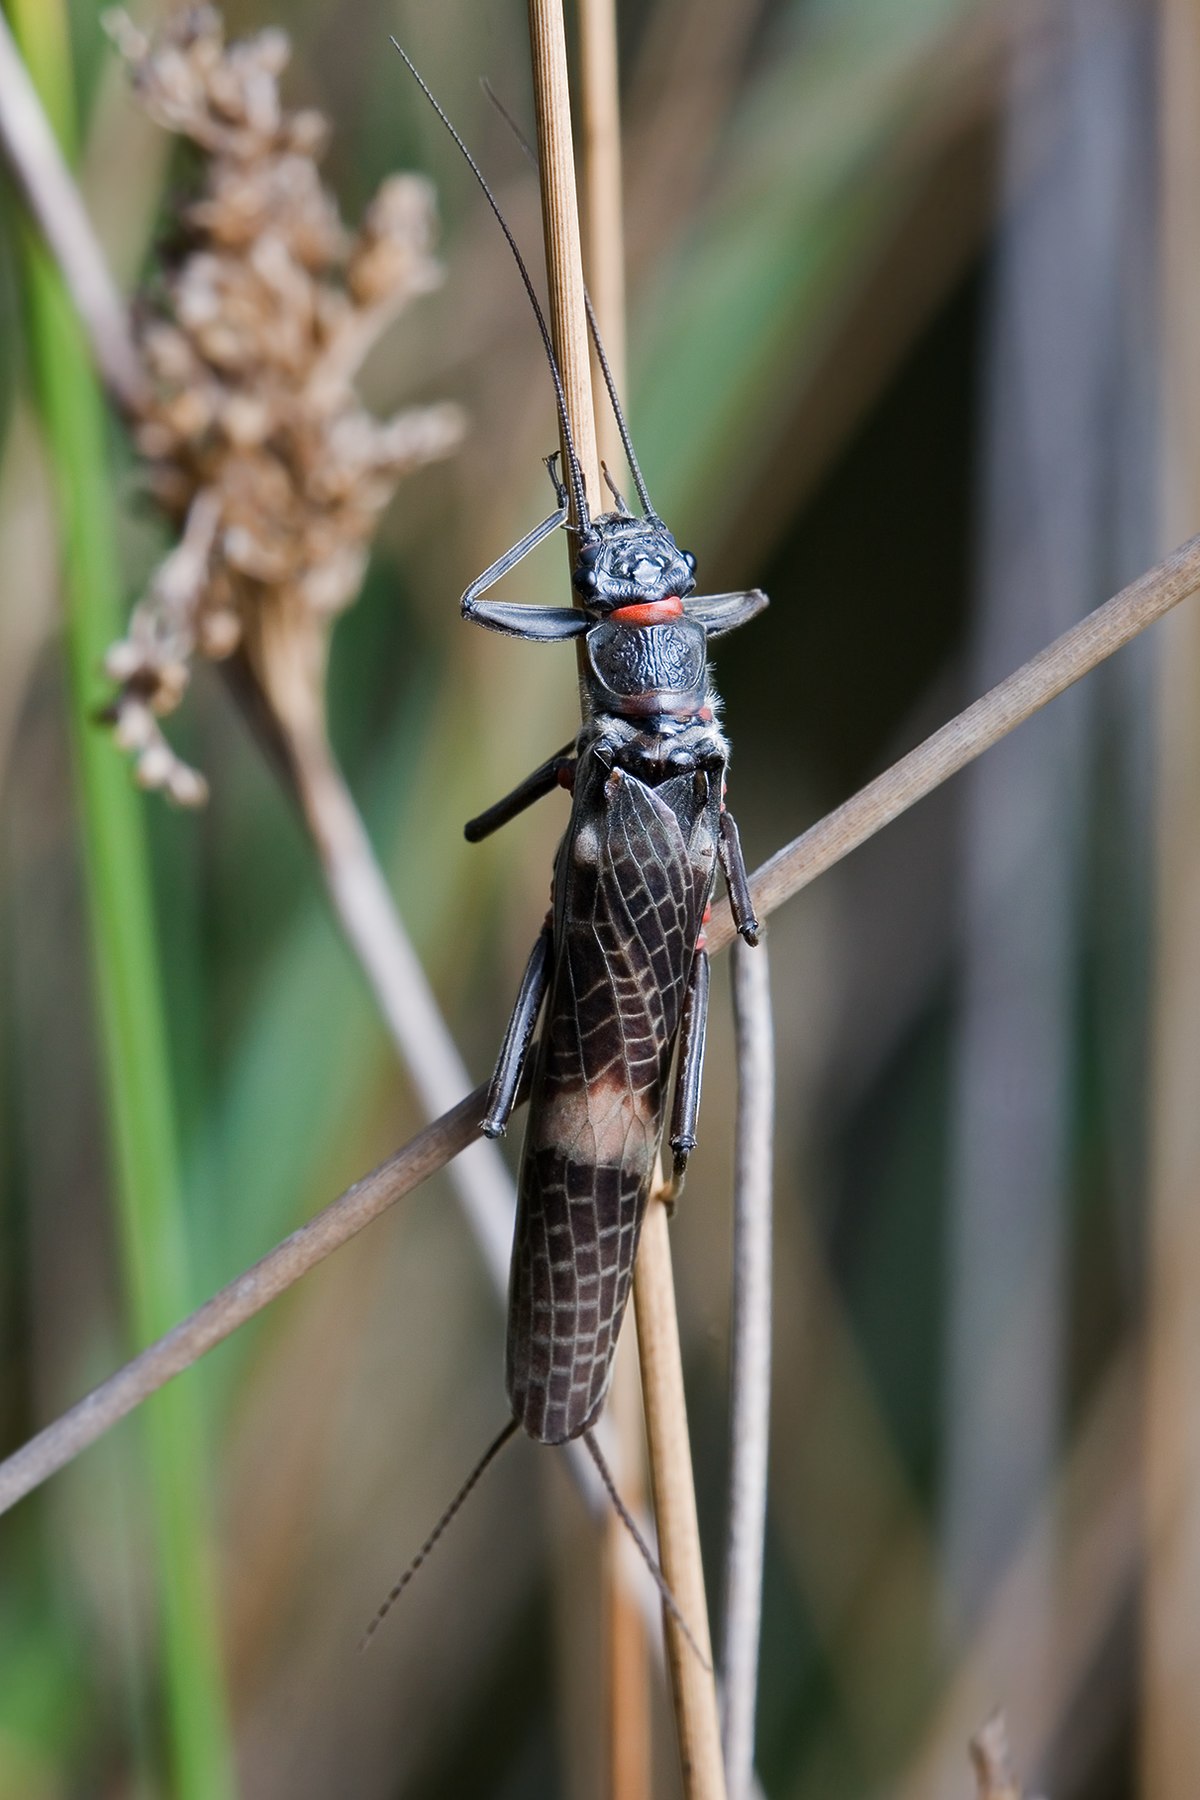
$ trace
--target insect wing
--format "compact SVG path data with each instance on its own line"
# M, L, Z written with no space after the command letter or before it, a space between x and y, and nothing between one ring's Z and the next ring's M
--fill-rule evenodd
M624 773L613 775L589 758L557 869L555 969L524 1151L511 1281L507 1362L509 1400L528 1433L550 1444L576 1436L593 1422L606 1393L660 1137L671 1065L698 933L713 881L719 793L698 796L691 774L652 789Z

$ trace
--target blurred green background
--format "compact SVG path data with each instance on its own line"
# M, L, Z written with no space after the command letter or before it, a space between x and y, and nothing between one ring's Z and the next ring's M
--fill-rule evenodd
M1142 1615L1138 1357L1160 1322L1146 1299L1152 1169L1170 1161L1176 1115L1148 1103L1155 996L1155 643L1142 643L786 907L770 924L779 1067L774 1434L757 1767L770 1800L970 1795L966 1738L1003 1703L1020 1763L1048 1800L1196 1794L1137 1774L1156 1679ZM752 867L1185 534L1195 461L1162 448L1156 394L1174 383L1178 340L1161 331L1172 172L1186 165L1193 113L1157 74L1173 8L1117 0L662 0L622 7L633 432L656 504L698 559L705 589L763 585L772 610L715 655L735 757L730 789ZM421 1190L190 1375L214 1517L215 1576L237 1790L247 1796L580 1796L603 1793L594 1535L557 1460L522 1443L504 1458L364 1661L358 1631L504 1414L501 1310L443 1176ZM377 411L450 396L470 415L462 452L406 481L384 524L362 598L335 631L332 733L405 917L475 1080L487 1075L545 902L561 797L471 850L460 827L573 732L571 658L465 629L458 593L543 511L553 401L519 283L468 174L386 45L397 34L480 156L521 241L538 246L533 179L477 84L486 74L521 119L531 116L524 7L392 0L239 0L225 9L230 35L282 23L295 43L284 92L333 121L326 173L351 221L389 170L422 169L438 184L448 279L380 344L361 385ZM305 837L217 673L203 669L168 733L213 787L200 815L145 800L186 1213L188 1303L230 1278L422 1122L355 966L335 931ZM36 419L14 193L2 185L0 221L0 1434L12 1449L136 1347L118 1264L71 755L53 485ZM17 1800L172 1793L142 1429L132 1420L0 1523L0 1795ZM726 1424L732 1075L726 970L717 970L700 1148L672 1229L710 1592L718 1609ZM136 108L91 0L72 0L83 187L123 283L136 282L188 164ZM119 431L109 426L122 594L131 604L166 545ZM562 599L562 552L548 547L510 582L513 598ZM1164 756L1191 767L1186 705L1158 733ZM655 1794L678 1791L660 1695Z

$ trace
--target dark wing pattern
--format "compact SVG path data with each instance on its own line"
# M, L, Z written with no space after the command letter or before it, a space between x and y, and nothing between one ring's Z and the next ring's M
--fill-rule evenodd
M555 965L539 1067L525 1141L511 1275L507 1356L508 1393L515 1415L534 1439L554 1444L578 1435L594 1421L607 1389L662 1127L668 1079L699 928L712 886L715 836L708 806L684 806L692 816L683 825L664 794L621 772L592 788L596 809L578 808L557 871Z

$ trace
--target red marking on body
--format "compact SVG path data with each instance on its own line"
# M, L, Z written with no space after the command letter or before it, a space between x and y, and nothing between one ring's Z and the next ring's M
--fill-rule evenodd
M696 942L696 952L706 949L707 940L703 929L698 935Z
M558 785L569 792L573 792L575 777L575 767L574 762L560 766L557 771L556 778Z
M627 625L648 626L683 616L683 602L678 596L668 596L662 600L629 605L614 610L610 616L614 621Z
M711 902L706 904L702 920L702 925L706 925L711 921L712 911L712 907Z
M699 721L705 724L711 724L713 721L713 713L711 708L703 705L696 715Z

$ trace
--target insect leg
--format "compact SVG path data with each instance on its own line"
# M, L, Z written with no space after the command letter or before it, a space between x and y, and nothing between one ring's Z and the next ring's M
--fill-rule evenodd
M670 1141L674 1162L670 1196L673 1200L681 1189L689 1154L695 1146L709 1000L709 961L706 951L698 949L683 1006L678 1068L670 1132Z
M583 635L596 622L579 609L476 600L468 607L464 596L463 615L476 623L502 634L530 641L551 642L565 641Z
M476 604L480 595L487 591L528 554L565 523L568 512L567 504L561 499L555 511L525 535L472 582L462 595L461 606L465 617L476 617Z
M465 825L464 835L469 843L479 842L557 786L569 785L569 773L574 771L575 761L572 744L568 744L537 768L507 795Z
M539 936L528 961L490 1085L481 1130L486 1137L495 1138L503 1135L514 1106L521 1076L535 1023L547 988L552 934L548 921Z
M749 945L758 943L759 925L756 917L737 826L728 810L722 810L720 821L719 857L727 882L731 909L736 929Z

